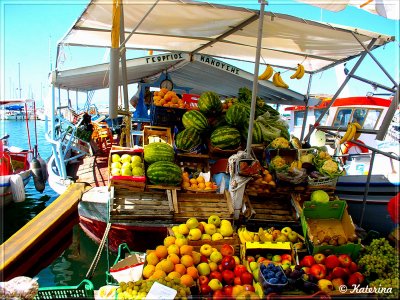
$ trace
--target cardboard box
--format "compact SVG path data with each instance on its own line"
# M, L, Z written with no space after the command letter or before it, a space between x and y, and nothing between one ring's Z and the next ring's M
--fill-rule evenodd
M360 242L355 233L355 227L350 215L348 214L346 202L341 200L334 200L327 203L317 203L309 201L304 202L303 210L301 216L301 222L304 236L309 249L310 253L314 254L319 253L323 253L327 255L332 254L349 254L354 260L358 256L361 246ZM340 245L332 245L328 242L336 236L344 236L348 241L347 243ZM329 244L321 244L325 242Z

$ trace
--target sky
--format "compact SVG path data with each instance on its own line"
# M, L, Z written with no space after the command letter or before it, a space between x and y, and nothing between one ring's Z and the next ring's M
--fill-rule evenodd
M43 103L41 99L47 94L48 75L50 68L55 66L57 43L68 31L90 1L83 0L0 0L1 49L1 89L0 94L2 98L16 98L21 94L22 98L36 98L38 108ZM289 14L308 19L346 25L395 36L395 42L373 52L382 64L395 79L399 82L399 22L374 15L354 7L348 7L344 11L336 13L299 3L294 0L270 0L266 9L275 12ZM108 58L107 54L104 49L98 50L84 50L77 53L69 49L65 49L66 58L81 66L105 62ZM337 83L334 71L318 74L313 80L312 93L334 93ZM375 67L371 59L367 59L359 68L359 74L368 74L369 79L377 81L388 86L392 86L379 69ZM259 8L258 0L216 0L208 2L224 4L243 6L255 9ZM350 81L349 89L352 94L365 94L367 89L373 91L370 86L357 82ZM293 85L294 90L302 93L306 93L306 86L303 84ZM239 66L248 71L253 72L252 66L245 65ZM349 68L356 62L351 62L347 64Z

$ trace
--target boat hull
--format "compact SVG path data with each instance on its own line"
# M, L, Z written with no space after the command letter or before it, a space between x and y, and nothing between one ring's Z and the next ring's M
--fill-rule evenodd
M48 180L49 185L57 194L62 195L73 182L73 181L69 179L65 179L58 175L56 171L56 167L54 155L52 155L49 160L47 164Z
M0 207L4 206L8 204L13 201L11 190L11 186L10 179L12 175L7 175L3 176L0 176ZM26 170L18 173L22 178L25 187L28 184L32 176L30 170Z

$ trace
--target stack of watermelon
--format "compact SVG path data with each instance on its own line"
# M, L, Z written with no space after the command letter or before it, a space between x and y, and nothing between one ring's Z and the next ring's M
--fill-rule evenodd
M182 172L180 168L174 163L175 155L174 151L171 145L161 142L155 142L144 146L144 159L148 166L146 173L149 180L152 184L167 185L180 185L182 178Z

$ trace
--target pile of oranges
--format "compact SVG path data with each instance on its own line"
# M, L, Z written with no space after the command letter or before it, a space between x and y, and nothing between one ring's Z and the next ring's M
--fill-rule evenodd
M169 236L165 238L163 245L157 246L155 250L149 250L146 259L146 265L143 270L143 277L146 279L158 279L166 277L176 280L187 287L194 285L199 275L196 265L200 263L201 254L198 252L193 250L193 246L188 245L188 241L185 237L176 238L173 236Z
M177 108L186 109L190 107L190 105L185 103L182 99L180 99L174 91L169 91L169 90L165 88L161 88L161 90L159 91L155 91L153 97L153 101L156 106L170 107Z
M182 177L182 187L185 189L203 191L213 191L217 189L217 185L213 182L212 181L208 181L206 182L203 176L199 176L196 178L190 178L190 176L188 172L183 172Z

